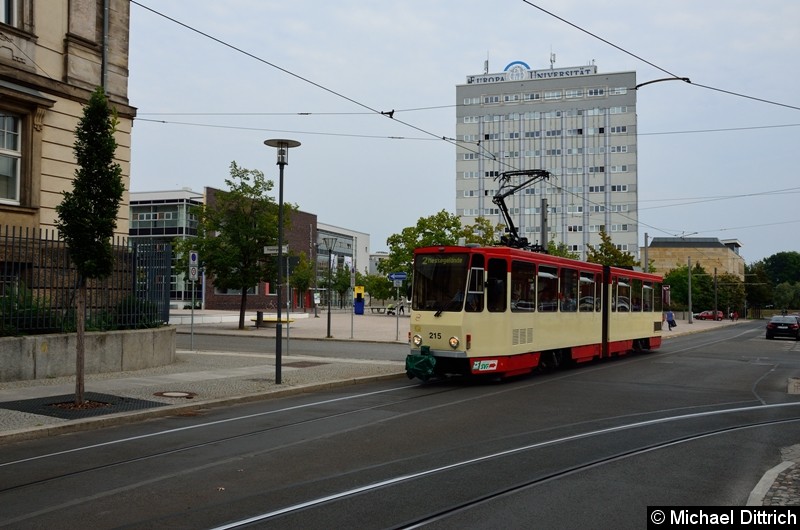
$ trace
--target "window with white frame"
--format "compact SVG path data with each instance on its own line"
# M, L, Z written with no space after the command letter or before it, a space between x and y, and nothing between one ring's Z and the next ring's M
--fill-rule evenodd
M603 88L598 87L596 88L591 88L587 89L587 96L590 97L600 97L605 95L605 89Z
M528 101L536 101L541 99L541 94L539 93L528 93L523 95L523 100Z
M20 117L0 112L0 202L19 204L20 200L20 169L22 156L20 142Z
M565 90L565 98L567 99L582 98L583 96L583 90L579 88L580 89L569 89Z
M499 95L495 95L491 96L484 96L483 99L483 104L495 104L499 103L500 99Z
M554 100L561 99L562 95L562 94L561 90L558 90L554 91L546 91L544 94L544 99L547 100Z

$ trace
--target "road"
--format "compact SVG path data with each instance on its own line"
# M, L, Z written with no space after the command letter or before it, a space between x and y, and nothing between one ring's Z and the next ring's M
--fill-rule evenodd
M713 505L742 506L765 471L780 461L780 448L798 443L800 398L787 393L787 378L800 376L800 344L787 340L765 341L761 322L667 340L661 351L498 383L388 381L225 408L198 409L194 413L119 427L9 444L0 457L0 526L27 528L235 528L247 525L260 528L401 528L419 524L431 528L644 528L647 506Z

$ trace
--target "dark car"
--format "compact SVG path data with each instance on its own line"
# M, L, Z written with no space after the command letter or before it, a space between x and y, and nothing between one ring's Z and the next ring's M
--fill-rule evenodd
M713 320L720 321L724 319L723 311L714 311L708 310L710 311L704 311L693 316L697 320Z
M771 339L782 336L785 337L790 337L796 340L800 340L800 322L796 316L773 316L766 326L766 338Z

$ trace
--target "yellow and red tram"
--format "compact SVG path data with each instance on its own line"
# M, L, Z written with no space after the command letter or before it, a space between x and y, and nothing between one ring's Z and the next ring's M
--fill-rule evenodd
M568 259L512 247L436 246L416 249L414 257L410 323L411 350L405 362L408 378L426 379L454 375L489 375L505 377L527 373L539 368L547 368L621 355L633 351L657 349L661 344L662 312L662 278L655 274Z

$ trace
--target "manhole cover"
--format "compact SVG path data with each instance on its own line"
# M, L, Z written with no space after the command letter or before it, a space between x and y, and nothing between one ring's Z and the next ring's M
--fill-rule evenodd
M183 398L190 399L196 396L195 393L180 391L166 391L162 392L158 392L153 394L156 396L172 398Z

